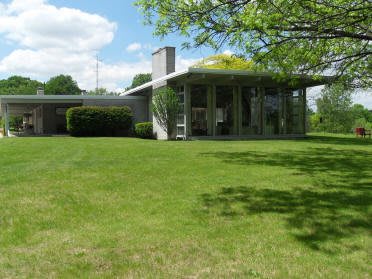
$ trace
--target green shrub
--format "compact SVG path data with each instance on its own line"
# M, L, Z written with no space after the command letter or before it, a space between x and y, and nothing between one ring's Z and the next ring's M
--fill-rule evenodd
M140 138L149 139L153 138L153 123L151 122L144 122L140 123L137 123L135 126L135 132L136 136Z
M86 106L69 108L66 114L67 122L67 128L72 136L128 136L131 132L133 120L133 115L131 109L125 106L121 107L98 107L94 106L90 107Z

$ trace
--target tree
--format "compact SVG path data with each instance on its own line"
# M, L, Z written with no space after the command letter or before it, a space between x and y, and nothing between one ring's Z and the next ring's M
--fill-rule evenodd
M130 90L130 89L134 88L151 81L152 80L152 76L151 73L142 73L135 75L132 81L132 82L131 86L127 87L126 90Z
M23 123L23 117L21 116L10 116L9 119L9 126L11 130L19 131L22 127Z
M198 68L221 69L225 69L246 70L254 70L254 65L252 61L249 61L241 57L238 57L234 55L222 54L216 54L218 55L213 55L201 60L201 61L191 67Z
M318 128L322 130L327 132L340 133L345 133L350 132L353 122L353 118L351 113L352 97L351 99L352 92L342 84L336 83L331 85L327 85L321 92L321 97L316 101L317 105L317 110L319 119L319 123Z
M179 112L179 100L177 95L173 89L169 87L164 87L159 89L155 90L153 97L153 113L159 126L164 130L167 134L168 139L171 139L175 130L176 124L177 115Z
M12 76L7 79L0 80L0 95L32 95L37 93L37 88L43 86L43 83L40 82L35 80L32 80L29 78L18 76Z
M53 77L46 83L45 90L45 94L50 95L79 95L81 94L81 90L78 86L76 81L72 79L72 77L68 75L60 75Z
M351 113L352 113L354 119L359 119L363 118L368 122L372 122L372 112L370 111L362 105L360 104L354 104L351 109Z
M368 129L372 129L372 112L370 111L362 105L360 104L354 104L351 109L351 113L353 118L353 128L360 127L362 127Z
M136 4L143 12L146 24L155 24L155 35L162 37L175 32L191 39L183 44L184 47L192 47L209 46L215 49L219 49L223 46L229 45L237 52L251 57L255 63L263 65L268 71L279 72L279 76L285 76L289 77L293 74L308 74L316 77L325 73L331 73L337 78L354 86L363 87L371 87L372 83L371 64L371 40L372 2L365 0L352 1L348 0L324 0L320 1L308 0L295 1L267 0L254 1L250 0L182 0L178 1L170 0L137 0Z

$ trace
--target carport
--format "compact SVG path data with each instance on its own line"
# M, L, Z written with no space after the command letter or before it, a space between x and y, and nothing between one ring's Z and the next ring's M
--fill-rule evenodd
M0 114L4 122L5 134L9 136L9 124L10 116L23 116L23 132L27 135L61 134L66 133L66 112L68 108L79 106L121 106L125 105L131 107L134 114L134 118L135 122L148 121L148 110L146 98L141 96L95 96L73 95L0 95Z

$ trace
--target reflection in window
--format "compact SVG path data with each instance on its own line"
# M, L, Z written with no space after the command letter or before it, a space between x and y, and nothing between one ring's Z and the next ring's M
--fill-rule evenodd
M286 128L286 134L299 134L303 133L303 118L302 114L303 98L302 99L303 94L302 90L294 90L288 89L284 94L284 113Z
M233 124L234 126L233 119L233 86L217 86L216 89L216 135L233 135Z
M193 85L191 88L191 127L193 136L205 136L208 134L207 123L207 117L208 113L207 106L207 86L201 85Z
M242 113L242 135L253 135L260 134L261 103L259 98L258 93L255 88L246 87L242 87L241 97Z
M276 89L272 89L266 88L265 91L265 97L264 108L265 116L264 114L265 120L265 134L268 135L274 135L279 134L279 97L278 90Z

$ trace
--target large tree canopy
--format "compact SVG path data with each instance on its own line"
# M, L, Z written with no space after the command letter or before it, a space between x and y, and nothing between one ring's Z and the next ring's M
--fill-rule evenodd
M43 83L40 82L35 80L32 80L29 78L18 76L12 76L7 79L1 80L0 81L0 95L32 95L37 93L37 88L43 86Z
M67 75L59 75L55 77L53 77L46 83L45 90L45 94L50 95L77 95L81 94L81 90L78 86L77 83L71 76Z
M216 54L218 55L213 55L203 59L191 67L198 68L221 69L225 69L246 70L253 70L255 69L254 65L252 61L245 60L244 58L235 56L236 55L222 54Z
M155 24L155 35L162 36L175 32L190 38L183 46L188 47L210 46L216 49L229 45L237 52L251 57L258 64L262 64L265 68L281 75L302 74L319 75L330 74L357 87L371 87L371 75L372 33L371 27L372 19L372 2L368 0L300 0L152 0L137 0L136 3L144 13L146 24Z
M127 86L126 90L130 90L130 89L134 88L151 81L152 80L152 76L151 73L138 73L140 74L136 74L133 78L132 83L128 88Z

